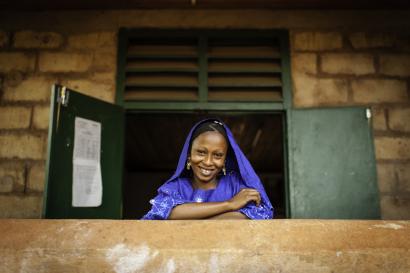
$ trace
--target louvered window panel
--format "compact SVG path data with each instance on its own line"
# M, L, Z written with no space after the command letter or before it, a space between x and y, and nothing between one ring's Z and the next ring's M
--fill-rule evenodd
M165 101L169 100L178 101L198 101L198 53L197 40L192 38L188 39L179 38L177 39L139 38L141 39L131 39L128 44L126 62L124 100L129 101Z
M122 98L126 102L171 102L186 103L245 102L284 103L284 95L282 82L283 76L283 48L283 39L271 32L233 31L200 30L196 31L158 31L152 30L143 32L140 36L137 32L127 37L127 41L123 48L126 53L124 66L120 66Z
M240 39L218 38L209 38L207 51L208 63L208 101L282 101L281 64L279 42L272 38L255 39L255 38Z

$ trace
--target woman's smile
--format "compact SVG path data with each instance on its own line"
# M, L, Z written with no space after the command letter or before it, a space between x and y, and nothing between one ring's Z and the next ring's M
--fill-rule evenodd
M204 169L206 168L199 167L199 168L201 172L201 174L205 175L203 176L207 176L211 175L211 174L213 170L209 169Z

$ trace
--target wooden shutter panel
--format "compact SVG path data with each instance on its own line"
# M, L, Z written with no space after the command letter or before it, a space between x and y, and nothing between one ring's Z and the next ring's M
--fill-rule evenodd
M198 98L198 56L197 43L196 39L163 39L141 38L139 39L131 39L127 50L124 98L126 101L165 100L188 101L196 101Z
M209 38L208 47L208 101L282 101L281 65L279 43L273 38L265 39L249 37L248 39L240 38Z
M129 102L134 101L144 102L155 101L169 102L173 101L188 102L260 102L283 103L281 44L278 36L268 32L264 34L258 33L236 31L223 33L218 31L178 32L164 32L143 33L139 36L128 36L127 45L124 80L123 88L124 100Z
M290 110L289 133L289 143L290 181L289 185L291 218L358 219L380 219L379 196L377 184L376 169L371 124L367 117L365 108L352 108L304 109L296 109Z

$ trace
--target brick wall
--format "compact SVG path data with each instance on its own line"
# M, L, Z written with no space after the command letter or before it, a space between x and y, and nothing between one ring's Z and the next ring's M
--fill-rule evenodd
M305 107L366 106L372 108L374 134L382 215L383 219L410 219L410 32L354 31L331 31L303 30L292 32L292 73L294 93L294 106L301 108Z
M59 83L77 90L84 90L87 94L110 102L114 101L116 54L116 32L94 32L75 34L69 34L62 32L24 30L22 31L0 31L0 149L0 217L17 218L37 218L41 216L42 200L42 194L44 187L44 171L47 143L50 91L53 83Z
M113 101L115 92L116 34L120 27L140 28L186 28L289 29L291 34L291 51L294 106L299 108L308 107L329 107L360 105L372 107L382 213L384 219L410 219L410 31L410 11L256 11L224 11L184 10L136 11L0 12L0 217L36 218L40 216L43 185L50 87L52 83L57 82L107 101Z

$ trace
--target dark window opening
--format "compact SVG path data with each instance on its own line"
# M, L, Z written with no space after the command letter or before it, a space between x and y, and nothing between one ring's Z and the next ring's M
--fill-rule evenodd
M157 190L175 171L183 144L190 129L197 121L207 117L217 117L224 121L231 129L239 145L260 177L270 200L275 209L275 218L286 218L286 213L284 153L283 120L283 113L202 113L141 113L135 114L129 113L126 117L124 178L123 189L123 218L128 219L140 219L151 207L149 200L155 196Z

